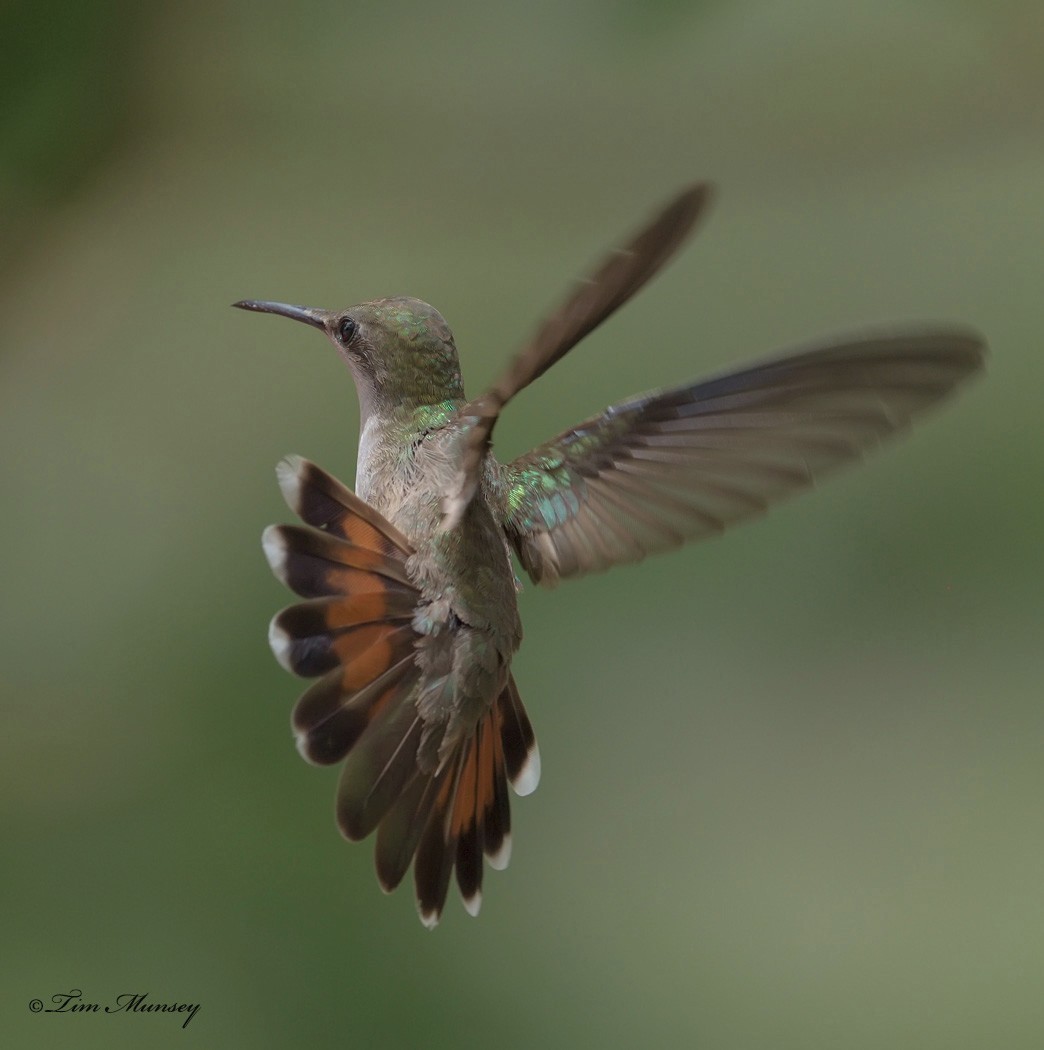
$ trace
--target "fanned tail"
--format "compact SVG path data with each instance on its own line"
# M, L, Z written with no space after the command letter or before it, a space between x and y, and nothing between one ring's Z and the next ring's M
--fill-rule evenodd
M376 830L376 867L381 888L390 893L414 862L417 902L423 924L433 927L441 917L454 867L466 909L475 916L480 904L484 855L495 869L507 866L511 847L508 783L521 795L534 790L539 774L539 758L531 726L512 678L477 727L433 773L422 772L417 760L424 724L416 702L422 686L414 618L422 596L405 571L412 545L393 525L334 478L300 457L287 457L276 470L284 497L306 525L268 527L262 541L274 574L305 600L281 611L272 621L269 641L280 664L297 675L316 679L294 706L292 724L302 756L316 764L344 763L337 792L337 820L344 837L358 841Z
M433 928L441 916L454 866L460 894L469 913L476 916L480 910L484 855L493 869L501 870L507 866L511 853L509 781L519 795L534 791L539 777L539 755L531 725L511 677L489 713L481 720L474 735L463 742L436 778L438 782L412 813L408 833L411 846L416 841L415 890L422 923ZM398 878L388 888L392 888L405 872L405 864L394 871ZM383 825L378 837L378 868L381 855Z

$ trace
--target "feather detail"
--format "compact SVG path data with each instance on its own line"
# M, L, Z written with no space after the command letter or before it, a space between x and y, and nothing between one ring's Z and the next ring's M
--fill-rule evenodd
M335 478L301 456L293 455L284 458L277 466L277 477L281 491L289 506L307 524L324 530L356 546L391 555L397 552L412 553L412 548L405 536L381 515Z
M541 771L540 755L533 730L513 679L509 676L508 683L498 699L501 729L501 739L504 753L506 774L517 794L524 796L533 792L538 785Z
M771 504L804 489L837 468L857 460L946 397L981 368L985 347L977 334L957 328L928 327L869 334L804 349L696 383L638 396L610 408L505 466L502 514L506 530L523 565L535 582L550 586L560 579L636 560L689 541L718 535L731 525L763 514Z
M461 634L446 602L426 602L406 569L413 549L397 529L328 474L297 456L279 464L279 482L288 502L308 524L269 526L262 541L274 573L305 600L280 611L272 621L268 637L277 660L292 673L317 679L296 702L291 723L302 755L313 764L343 763L337 791L336 821L345 837L355 842L376 831L375 863L380 886L390 893L413 863L419 912L425 924L433 927L441 915L454 869L466 909L476 915L480 907L484 854L492 867L505 867L511 852L508 777L520 792L533 789L538 766L532 730L512 680L472 726L462 721L449 736L446 712L455 710L459 671L480 670L496 681L497 656L478 635Z
M459 467L444 497L442 530L455 529L476 492L495 424L502 409L516 394L540 376L643 287L662 268L689 236L711 197L708 183L690 185L667 204L624 248L613 250L590 277L578 283L564 303L547 319L524 349L518 353L493 387L461 410L460 418L465 424L461 445Z
M418 842L414 874L418 909L423 923L431 928L437 924L443 910L453 869L466 910L476 916L482 904L483 854L495 870L506 868L511 855L510 808L507 786L510 769L514 769L515 787L520 794L533 790L539 777L539 760L532 729L513 682L509 679L496 704L478 724L475 733L460 744L437 777L441 782L433 800L421 799L412 807L410 821L400 821L396 835L407 847L395 847L390 841L386 850L388 875L402 878L404 853L410 844Z

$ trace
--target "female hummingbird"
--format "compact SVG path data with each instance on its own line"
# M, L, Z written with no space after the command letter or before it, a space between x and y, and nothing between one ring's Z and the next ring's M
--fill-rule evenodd
M309 461L289 456L276 468L283 496L306 525L270 526L262 543L274 573L304 601L276 614L268 636L276 657L287 670L316 680L294 706L293 726L302 756L316 764L342 763L336 817L345 837L358 841L376 830L376 869L381 886L390 893L412 865L421 922L432 928L441 916L453 871L468 912L479 913L484 855L493 869L507 866L511 845L508 783L520 796L535 790L541 769L535 737L510 669L522 637L512 551L533 581L546 586L711 535L758 514L892 436L981 368L986 345L976 333L952 327L905 328L842 339L771 358L712 378L626 399L505 465L491 451L491 433L502 408L640 289L668 260L690 233L710 197L705 183L678 194L623 250L615 251L542 325L494 386L476 400L466 400L452 332L436 309L413 298L379 299L336 312L253 299L233 305L303 321L325 333L349 367L360 399L361 429L355 494Z

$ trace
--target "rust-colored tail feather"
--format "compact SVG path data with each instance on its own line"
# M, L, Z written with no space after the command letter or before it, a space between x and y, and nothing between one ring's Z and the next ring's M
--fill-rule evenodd
M483 848L486 801L481 792L479 768L484 738L493 732L491 720L488 716L479 725L463 766L453 818L457 839L456 864L455 868L458 886L466 908L473 915L477 915L481 904L481 890L483 870ZM491 797L492 789L491 783L486 789Z
M497 702L479 724L474 735L462 743L447 767L449 771L429 812L419 812L419 818L426 821L414 866L417 901L422 921L430 928L438 922L447 896L450 876L455 864L458 885L467 911L476 916L480 908L483 871L482 858L485 853L492 868L503 869L509 860L511 844L508 781L511 776L507 756L510 750L515 766L515 780L527 768L531 770L536 748L533 732L513 681L509 679Z
M417 758L424 725L417 703L423 676L416 655L415 613L423 600L405 569L413 549L403 535L338 481L301 457L289 457L278 466L280 489L306 526L272 526L264 532L264 549L275 574L305 600L281 611L272 622L269 639L279 663L297 675L317 678L295 704L292 722L302 756L316 764L344 763L338 787L337 820L343 835L355 841L377 831L375 858L380 886L389 892L399 884L413 861L418 910L425 925L434 926L441 916L454 868L466 909L474 916L480 908L484 854L493 868L505 868L510 855L509 780L521 795L535 788L540 766L533 731L512 678L471 735L432 773L421 772Z
M412 693L418 677L415 662L411 654L390 667L363 688L353 691L345 689L344 681L349 669L337 668L326 675L301 695L293 711L292 724L299 750L305 759L317 765L335 764L345 758L380 712L396 697L403 698Z

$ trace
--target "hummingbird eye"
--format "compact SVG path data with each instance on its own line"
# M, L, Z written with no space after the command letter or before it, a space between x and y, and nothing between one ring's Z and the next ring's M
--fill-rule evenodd
M340 322L338 326L338 336L342 344L349 344L357 329L356 322L350 317L345 317Z

